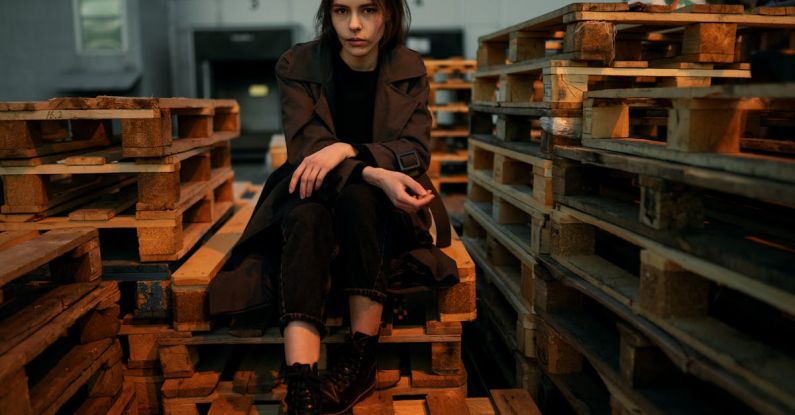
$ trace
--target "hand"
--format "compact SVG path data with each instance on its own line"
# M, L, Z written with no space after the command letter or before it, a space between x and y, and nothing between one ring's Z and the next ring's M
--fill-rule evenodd
M362 178L367 182L382 189L394 206L408 213L415 213L420 209L428 205L435 196L431 190L425 189L416 181L406 174L394 171L378 168L368 167L362 171Z
M335 143L324 148L306 157L296 169L292 176L289 187L289 191L292 195L300 181L300 190L299 192L301 199L308 198L312 195L313 191L320 189L327 174L347 158L356 156L354 148L350 145L345 143Z

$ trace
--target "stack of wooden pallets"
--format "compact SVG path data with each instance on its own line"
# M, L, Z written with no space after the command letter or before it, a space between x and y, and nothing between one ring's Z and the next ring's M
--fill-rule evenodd
M235 101L170 98L132 98L103 96L95 98L57 98L46 102L0 103L0 171L4 192L0 228L9 234L66 231L85 227L93 228L102 252L101 274L104 281L118 282L121 300L113 318L121 316L127 321L154 321L171 324L172 312L171 274L205 238L235 212L234 193L229 141L239 135L239 109ZM133 385L141 411L148 413L146 391Z
M792 328L793 287L785 276L793 275L792 205L792 85L710 87L750 79L747 39L792 38L795 16L762 8L747 13L735 6L693 6L673 12L652 7L639 12L624 4L575 4L481 38L474 90L469 157L469 199L463 240L486 277L478 287L484 333L504 340L505 349L514 351L516 372L506 371L540 400L545 411L565 406L579 413L669 412L698 413L732 410L748 413L787 413L795 409L795 392L781 380L793 376L792 345L774 334ZM564 42L559 52L548 43ZM757 321L771 323L762 330Z
M134 391L130 385L123 385L122 348L116 336L120 326L118 301L120 294L116 283L101 281L101 258L97 230L88 228L54 229L41 235L34 231L0 232L0 381L3 385L0 395L0 413L7 414L70 413L81 414L109 413L116 414L136 413L137 405Z
M460 59L434 60L426 59L425 64L427 69L430 89L429 98L429 106L433 119L431 134L432 155L431 162L427 173L436 188L447 192L454 191L453 185L462 185L466 183L466 141L468 136L469 110L468 105L471 101L472 75L476 69L476 61Z
M253 316L254 324L244 329L237 326L227 327L207 315L206 288L226 261L232 247L242 232L254 206L249 204L241 209L211 238L173 274L174 325L124 325L121 333L129 339L131 376L140 389L151 391L147 396L153 408L159 403L166 413L194 413L204 406L220 408L235 402L249 410L250 406L276 408L286 392L279 373L283 357L283 339L272 319L265 315ZM461 358L461 322L475 319L475 292L474 265L457 236L447 253L457 260L461 282L451 288L412 294L390 303L387 314L396 318L388 318L381 332L382 347L379 352L378 399L390 403L393 396L414 396L441 393L454 393L462 399L466 396L467 374ZM325 369L327 358L333 359L335 347L343 340L347 327L333 305L327 311L327 324L333 329L322 345L320 368Z

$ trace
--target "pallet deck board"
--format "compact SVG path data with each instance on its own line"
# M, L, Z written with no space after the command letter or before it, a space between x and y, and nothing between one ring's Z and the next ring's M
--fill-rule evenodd
M22 243L11 248L0 251L0 287L5 284L41 266L91 240L97 238L97 231L86 228L80 229L51 231L37 238Z

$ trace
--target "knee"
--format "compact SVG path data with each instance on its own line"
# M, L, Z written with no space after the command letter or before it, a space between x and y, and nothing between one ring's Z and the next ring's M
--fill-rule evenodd
M316 232L331 228L332 220L331 214L326 207L318 203L305 203L297 206L290 210L285 218L285 230L289 232L297 232L301 233L312 232Z

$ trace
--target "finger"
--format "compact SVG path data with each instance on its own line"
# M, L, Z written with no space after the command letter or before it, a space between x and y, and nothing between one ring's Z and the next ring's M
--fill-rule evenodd
M427 190L420 184L413 179L409 177L408 180L405 180L404 183L414 194L422 196L423 195L427 194Z
M302 162L296 169L293 173L290 183L289 188L289 193L293 194L294 190L295 192L296 186L302 175L306 167L306 165L302 160Z
M418 200L420 207L425 207L429 205L434 198L435 196L432 194L419 198Z
M414 208L418 208L421 206L418 201L418 199L416 199L404 193L399 195L398 196L397 200L401 203L410 206Z
M312 168L308 168L302 176L300 184L300 194L302 199L307 197L307 192L309 185L310 177L312 173Z
M316 168L318 169L313 169L308 176L307 186L306 191L307 197L311 197L316 187L317 176L318 177L321 170L320 168Z
M319 190L323 183L328 171L325 169L321 169L321 170L316 179L315 184L315 190Z

